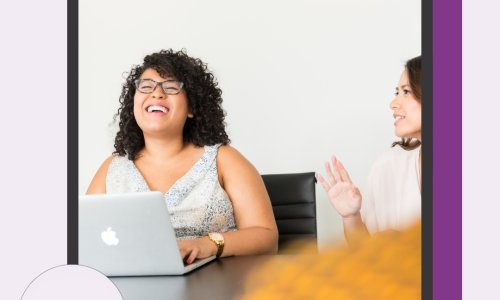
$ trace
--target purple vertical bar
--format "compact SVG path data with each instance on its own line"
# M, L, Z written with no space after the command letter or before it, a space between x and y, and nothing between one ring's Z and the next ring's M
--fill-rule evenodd
M433 300L444 299L462 299L462 197L462 125L461 121L462 109L462 27L461 19L462 13L462 1L450 0L433 0L433 120L434 124L433 133L433 259Z

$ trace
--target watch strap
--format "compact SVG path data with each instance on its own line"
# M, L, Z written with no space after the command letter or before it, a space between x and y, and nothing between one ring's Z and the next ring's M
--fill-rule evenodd
M219 258L222 254L224 247L224 241L221 242L214 239L211 235L211 233L207 234L207 235L211 241L212 241L216 244L218 249L217 250L216 257Z

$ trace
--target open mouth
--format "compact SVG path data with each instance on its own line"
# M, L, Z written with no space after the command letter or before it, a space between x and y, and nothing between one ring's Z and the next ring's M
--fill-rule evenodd
M146 106L146 111L149 113L161 114L165 114L169 112L169 109L163 106L155 105L151 105L147 107Z
M395 124L401 121L402 120L406 119L405 118L404 116L396 116L395 118L396 120L394 124Z

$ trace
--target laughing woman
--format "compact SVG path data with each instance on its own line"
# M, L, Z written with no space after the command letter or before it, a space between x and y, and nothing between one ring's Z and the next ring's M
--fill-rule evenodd
M325 166L330 185L318 174L318 178L326 191L333 206L343 218L344 232L347 241L350 245L377 233L385 233L405 230L419 220L421 216L421 145L422 141L421 128L421 56L408 60L396 89L396 97L390 104L395 122L395 135L403 139L398 142L394 142L391 148L375 162L368 179L366 189L363 196L351 181L347 172L340 161L332 156L333 174L328 161Z
M269 198L259 172L237 150L229 146L230 141L226 133L222 105L221 90L217 87L218 83L202 61L188 56L185 51L176 52L169 49L146 56L142 65L136 66L131 70L121 93L119 110L115 117L119 116L119 131L116 136L114 154L105 161L97 172L88 189L87 194L121 193L155 191L161 191L164 195L183 259L190 263L196 258L203 258L217 254L218 246L213 239L224 241L222 256L277 253L278 233Z

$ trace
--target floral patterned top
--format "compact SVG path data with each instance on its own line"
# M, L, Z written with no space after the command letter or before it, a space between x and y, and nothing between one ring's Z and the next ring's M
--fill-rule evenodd
M178 241L200 238L211 232L222 232L237 231L232 203L224 189L219 184L216 162L216 157L220 144L212 146L205 146L205 152L198 162L182 177L175 183L165 195L165 199L169 212L171 221ZM116 156L112 161L109 167L106 179L106 190L107 194L151 191L143 177L133 162L125 156Z

